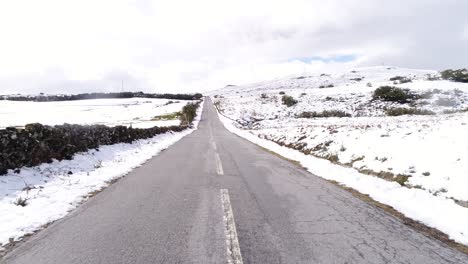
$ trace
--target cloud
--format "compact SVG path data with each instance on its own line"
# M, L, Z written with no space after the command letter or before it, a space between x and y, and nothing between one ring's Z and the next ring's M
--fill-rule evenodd
M468 40L468 25L465 25L465 27L462 33L462 39L467 40Z
M391 1L375 0L334 0L246 1L200 0L196 1L128 0L75 1L45 0L39 1L1 1L0 6L0 93L73 92L119 90L123 79L127 89L160 92L206 91L230 83L240 84L310 70L317 70L321 67L347 67L389 64L399 66L436 69L466 67L468 52L466 48L468 17L464 14L468 7L468 2L455 0L440 1L434 0ZM301 58L312 58L312 60L293 61ZM346 58L341 61L332 58Z

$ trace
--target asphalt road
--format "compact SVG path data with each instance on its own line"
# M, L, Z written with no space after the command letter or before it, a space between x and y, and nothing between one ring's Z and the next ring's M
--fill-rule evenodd
M226 234L236 234L229 230L225 215L231 209L237 231L237 240L229 238L231 245L239 244L243 263L431 263L468 263L468 256L420 233L403 224L396 218L386 212L355 197L348 192L305 171L296 165L270 153L251 143L228 132L220 122L211 102L207 99L198 130L186 137L89 200L68 216L35 235L12 251L4 258L2 263L66 264L72 263L225 263L233 255L227 253ZM230 209L221 199L220 189L226 189L230 200Z

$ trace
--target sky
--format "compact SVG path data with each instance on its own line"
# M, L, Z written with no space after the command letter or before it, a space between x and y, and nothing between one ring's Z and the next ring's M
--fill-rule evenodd
M0 94L23 93L63 93L132 91L184 93L209 91L230 84L237 85L281 77L287 75L350 68L362 66L386 65L436 70L468 67L468 1L464 0L283 0L229 0L166 1L158 0L14 0L0 0Z

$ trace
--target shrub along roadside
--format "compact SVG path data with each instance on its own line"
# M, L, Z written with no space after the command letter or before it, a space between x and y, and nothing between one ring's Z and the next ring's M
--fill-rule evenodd
M196 116L196 111L199 106L199 103L189 103L183 107L180 117L181 125L190 125L193 121Z
M64 124L65 125L48 126L37 123L27 125L22 129L12 127L0 130L0 175L7 173L7 169L13 169L20 168L24 166L35 166L45 162L50 162L54 159L58 160L71 159L75 153L86 151L90 149L96 149L102 145L108 145L120 143L130 143L136 140L150 138L170 131L179 132L187 129L195 116L194 114L188 123L176 126L162 127L155 127L143 129L123 126L110 127L102 125L93 125L89 126ZM190 108L196 110L200 104L191 104Z

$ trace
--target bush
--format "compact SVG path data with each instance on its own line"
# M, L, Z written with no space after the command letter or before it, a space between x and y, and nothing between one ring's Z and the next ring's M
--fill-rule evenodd
M179 111L180 112L175 112L161 115L155 116L152 119L151 117L151 121L166 120L174 120L180 118L180 117L182 113Z
M266 93L262 93L260 97L262 99L267 99L268 97Z
M440 80L440 77L435 75L429 74L426 75L426 80L431 81L435 81Z
M405 90L397 87L387 86L381 86L374 91L373 98L375 100L379 99L384 101L388 101L404 103L408 101L408 99L412 99L414 97L413 95L409 93L409 90Z
M458 82L468 83L468 71L467 69L463 69L455 70L447 69L449 70L442 71L441 74L442 79L447 80Z
M190 125L196 116L196 114L197 104L191 103L189 103L182 108L182 112L180 117L181 125Z
M303 112L297 116L300 118L318 118L337 117L351 117L351 114L345 112L340 110L324 110L326 111L318 112L314 112L316 111L310 112Z
M280 95L284 95L286 93L284 91L280 91L279 93Z
M427 110L420 109L414 108L392 108L388 110L387 109L386 113L388 116L392 116L411 115L434 115L435 113L431 111Z
M15 205L23 207L27 206L28 202L27 204L28 198L26 198L18 197L14 203Z
M287 106L290 107L298 103L299 102L292 97L293 96L283 95L282 99L282 103Z
M396 76L389 79L389 80L394 82L397 83L399 82L400 84L404 83L408 83L413 81L410 78L402 76Z
M26 166L35 166L45 162L52 162L53 159L60 160L71 160L76 153L98 148L104 145L110 145L120 143L130 143L136 140L150 138L169 131L178 132L186 129L186 126L155 127L142 129L123 126L108 127L103 125L72 125L68 124L53 126L54 127L37 124L27 124L23 129L11 127L4 129L0 129L0 175L7 173L9 169L20 168Z

